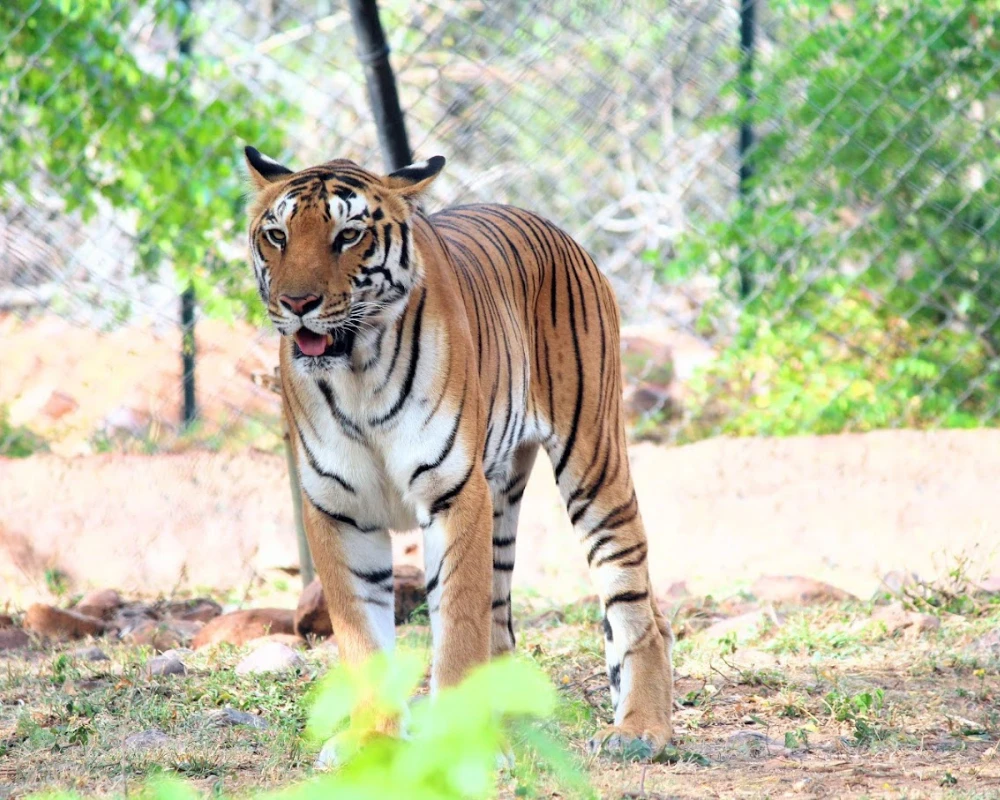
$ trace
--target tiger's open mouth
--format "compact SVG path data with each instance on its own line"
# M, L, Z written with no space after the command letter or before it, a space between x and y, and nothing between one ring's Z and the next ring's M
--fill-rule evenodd
M341 327L327 334L319 334L302 327L294 336L296 356L315 357L325 356L334 357L344 356L349 354L353 346L355 335L353 330Z

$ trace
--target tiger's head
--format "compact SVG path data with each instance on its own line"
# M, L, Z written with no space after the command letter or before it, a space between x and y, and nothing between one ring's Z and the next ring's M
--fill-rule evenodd
M283 336L294 338L293 355L317 368L328 368L350 355L358 331L369 330L401 313L411 290L420 278L423 268L415 252L410 222L420 195L428 188L446 163L441 155L380 177L343 158L295 172L258 152L254 147L245 147L246 163L255 194L250 210L249 249L260 295L276 328Z

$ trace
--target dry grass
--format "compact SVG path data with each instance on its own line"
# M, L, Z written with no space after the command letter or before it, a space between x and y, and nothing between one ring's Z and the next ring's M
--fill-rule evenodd
M694 630L705 609L690 606L674 619L683 636L676 647L677 701L674 763L642 765L586 756L585 739L611 716L595 605L548 608L536 600L521 600L519 649L546 669L563 695L558 715L544 726L565 742L601 798L732 797L1000 797L1000 685L995 652L974 648L976 639L1000 627L1000 604L965 606L961 615L939 609L941 629L916 635L892 634L871 622L869 604L792 610L778 624L717 640ZM242 651L222 649L184 656L190 672L184 677L147 678L144 673L145 651L102 645L112 660L92 663L73 656L69 646L0 659L0 798L18 798L43 789L66 788L97 795L126 795L152 774L168 770L190 779L207 795L283 785L310 774L314 754L301 745L307 689L331 662L333 650L323 647L308 652L306 668L280 679L236 676L234 669ZM530 749L522 749L513 772L499 781L500 797L568 797ZM213 725L206 712L225 707L251 712L268 721L268 730ZM160 730L171 740L163 748L144 751L124 746L127 736L150 729ZM399 631L406 646L428 648L427 628L409 625Z

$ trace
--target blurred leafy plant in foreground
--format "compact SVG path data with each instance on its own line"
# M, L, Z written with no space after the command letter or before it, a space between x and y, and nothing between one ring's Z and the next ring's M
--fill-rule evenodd
M408 703L425 672L425 661L419 653L401 649L389 657L380 653L358 668L339 663L317 684L309 698L310 710L304 737L315 746L334 737L338 768L285 788L254 794L256 800L309 800L406 797L411 800L451 800L485 798L495 795L498 756L517 738L516 746L531 748L566 786L585 793L585 781L558 744L522 721L553 715L556 703L556 691L541 669L524 660L508 658L494 660L473 670L460 685L441 690L435 697L415 701L407 714ZM163 774L146 786L141 795L145 800L194 800L200 795L190 784ZM406 717L406 738L378 735L377 719ZM35 794L36 800L70 800L80 796L70 793Z
M735 306L723 300L707 305L701 321L705 333L724 333L729 345L693 385L686 439L721 433L741 435L861 431L884 427L969 427L996 422L1000 389L1000 133L995 112L1000 91L1000 3L996 0L949 0L915 4L902 0L863 0L849 5L829 0L780 0L769 9L783 30L782 43L755 70L753 96L716 121L732 130L743 119L753 120L761 138L750 156L754 174L749 201L733 210L729 219L687 237L661 274L670 280L710 270L733 297L741 273L750 277L753 292L738 301L735 328L725 322Z

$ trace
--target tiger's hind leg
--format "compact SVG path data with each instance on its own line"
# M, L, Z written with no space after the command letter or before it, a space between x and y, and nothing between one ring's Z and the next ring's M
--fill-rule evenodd
M660 750L671 739L673 633L652 595L647 565L647 541L629 471L626 451L623 442L616 463L600 474L606 482L588 482L585 475L579 480L565 479L560 486L570 514L585 550L589 569L602 605L607 670L614 710L613 726L591 740L592 750L604 748L612 752L631 752L639 739L651 749L649 756Z
M514 568L516 535L521 501L538 449L537 444L524 444L515 451L510 477L491 486L493 497L493 578L491 655L496 656L512 651L515 645L511 600L512 573Z
M577 426L575 447L568 458L565 438L555 434L546 446L556 470L557 483L586 554L587 564L602 605L607 669L614 709L613 725L590 743L612 751L659 751L671 738L672 686L671 654L673 641L672 630L653 599L647 565L648 544L631 477L623 425L619 410L588 426ZM621 408L610 403L612 412Z

